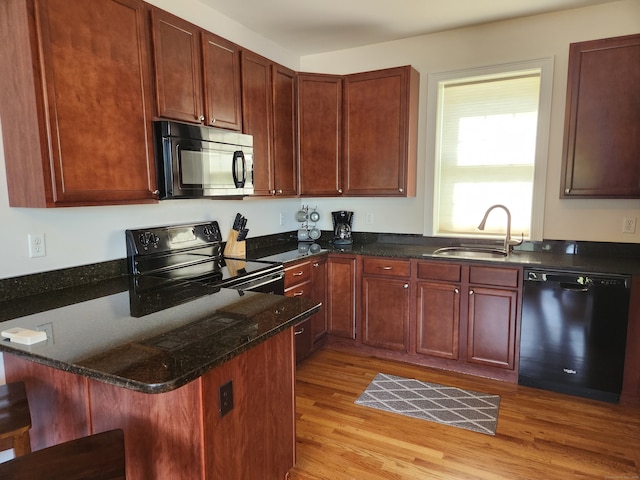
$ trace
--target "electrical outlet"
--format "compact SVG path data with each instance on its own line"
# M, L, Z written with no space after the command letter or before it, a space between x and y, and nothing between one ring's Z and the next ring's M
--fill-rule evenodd
M624 233L631 234L635 233L636 229L636 218L634 217L624 217L623 219L623 223L622 232Z
M232 380L219 387L219 409L221 417L225 415L230 412L233 408L233 389Z
M37 331L43 331L46 333L47 337L47 341L53 344L54 342L53 330L53 326L51 322L48 322L48 323L40 325L39 324L36 328Z
M42 257L46 256L46 252L45 237L43 233L32 233L28 235L29 258Z
M374 214L372 213L368 213L366 214L365 223L368 225L373 225L374 223Z

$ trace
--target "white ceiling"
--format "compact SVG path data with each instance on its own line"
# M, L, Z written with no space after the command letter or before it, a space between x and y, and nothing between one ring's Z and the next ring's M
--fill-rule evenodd
M306 55L372 44L490 22L611 2L616 0L200 0L200 1L257 33L299 55Z

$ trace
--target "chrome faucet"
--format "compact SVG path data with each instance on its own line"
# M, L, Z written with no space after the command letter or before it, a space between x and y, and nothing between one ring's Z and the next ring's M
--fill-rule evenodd
M477 228L480 230L484 230L487 219L489 214L493 209L497 208L501 208L506 212L507 216L507 225L505 238L504 243L504 250L506 254L510 253L514 245L518 245L522 243L522 239L521 241L512 242L510 238L511 234L511 214L509 210L505 205L497 204L492 206L487 209L481 222Z

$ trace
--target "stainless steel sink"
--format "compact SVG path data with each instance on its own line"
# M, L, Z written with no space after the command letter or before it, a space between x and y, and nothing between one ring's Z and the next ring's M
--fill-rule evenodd
M507 256L507 252L503 249L492 247L484 247L480 246L476 247L462 246L451 246L437 249L431 254L424 254L424 256L429 256L433 255L450 257L474 259L496 260L505 259Z

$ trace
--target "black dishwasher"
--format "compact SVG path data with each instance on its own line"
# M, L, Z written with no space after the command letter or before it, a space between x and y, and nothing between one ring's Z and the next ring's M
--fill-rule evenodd
M519 384L584 397L617 403L622 389L631 280L629 276L592 274L547 270L525 269L524 281L519 373Z

